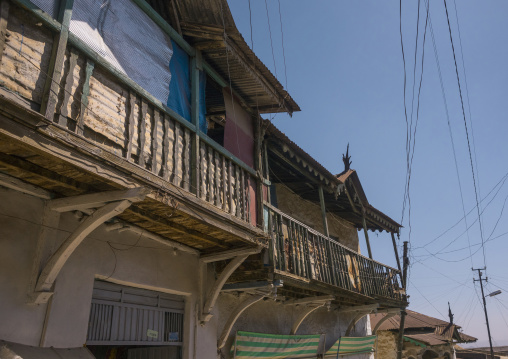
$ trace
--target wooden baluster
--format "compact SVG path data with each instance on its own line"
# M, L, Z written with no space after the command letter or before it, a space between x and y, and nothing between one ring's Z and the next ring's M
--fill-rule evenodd
M207 173L208 169L207 155L206 150L206 145L202 142L200 140L200 154L199 158L200 166L200 191L199 191L201 199L206 201L208 195L208 191L207 182L208 177Z
M170 149L170 145L169 132L170 122L169 118L165 118L165 116L163 113L162 118L164 131L163 138L163 150L161 162L162 168L162 176L164 180L169 181L170 175L168 166L170 159L169 155Z
M147 104L142 98L141 101L141 107L140 122L138 127L139 133L139 140L138 163L141 167L145 167L145 154L144 148L145 150L146 134L146 122L147 108Z
M245 175L246 179L246 221L251 224L255 226L257 224L255 223L251 223L251 204L252 206L251 197L251 185L250 176L246 171ZM259 222L262 223L262 221Z
M82 90L80 112L78 116L76 128L76 133L81 136L83 135L84 131L84 122L85 112L88 106L90 89L90 80L92 76L94 68L94 62L89 59L86 60L85 77Z
M215 205L220 208L222 209L221 195L220 186L221 180L220 182L221 169L219 161L219 153L215 151L215 159L214 157L215 163L215 174L214 178L215 188Z
M241 206L241 218L246 221L246 198L245 177L243 168L239 168L240 174L240 201L239 199Z
M182 179L182 149L183 145L182 143L183 138L182 137L180 124L175 122L175 136L174 145L175 143L174 150L174 168L173 185L180 186Z
M184 128L184 135L185 145L183 151L184 172L183 175L183 187L185 191L190 191L191 171L191 134L188 128Z
M153 123L152 128L152 142L151 140L152 146L152 155L151 168L153 173L157 175L160 173L157 169L158 165L158 159L157 161L158 155L159 140L158 133L158 128L160 120L160 114L158 110L154 109Z
M72 47L70 51L68 72L65 81L64 89L63 94L64 96L59 110L60 114L58 123L62 126L67 126L69 129L68 112L68 108L71 96L72 87L74 82L74 70L77 64L78 54Z
M230 214L235 215L234 203L233 186L233 173L232 164L230 160L228 160L228 184L229 204L229 210Z
M210 147L208 147L208 163L208 195L209 193L208 201L214 205L214 163L213 165L214 150Z
M134 129L136 120L134 112L135 112L136 96L135 92L129 92L129 107L128 126L127 137L126 156L125 156L127 160L131 160L133 141L134 143Z
M236 217L241 218L241 209L240 182L239 167L236 165L234 165L235 173L235 188L236 208Z
M227 192L228 186L226 170L226 165L227 159L224 157L222 157L221 165L222 167L222 189L221 193L222 197L222 207L224 211L228 212L228 205Z

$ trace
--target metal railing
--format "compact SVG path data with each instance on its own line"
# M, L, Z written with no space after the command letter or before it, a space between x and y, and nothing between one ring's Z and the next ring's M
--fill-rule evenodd
M283 213L270 205L264 204L264 210L268 215L267 228L272 240L270 246L270 251L273 268L277 271L297 276L303 279L314 280L372 297L385 297L401 301L400 287L398 279L399 271L368 258L354 251Z

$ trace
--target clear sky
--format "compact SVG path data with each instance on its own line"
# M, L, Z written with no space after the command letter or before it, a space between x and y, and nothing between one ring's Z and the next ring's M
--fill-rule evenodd
M431 0L427 30L418 122L410 186L411 227L405 212L400 240L411 240L410 309L448 321L448 301L455 316L455 322L463 327L464 332L479 338L478 346L488 345L479 284L472 281L478 274L470 269L487 266L486 294L505 287L501 295L486 298L494 345L508 345L508 207L503 213L503 207L508 198L508 141L507 100L508 92L508 1L447 0L450 21L462 90L480 208L484 248L477 214L473 178L444 2ZM273 46L273 57L265 0L251 0L254 51L278 78L287 89L303 110L293 116L277 115L272 122L334 174L343 170L341 156L349 142L353 168L357 170L370 203L397 221L401 222L406 175L406 124L404 108L404 70L399 29L399 1L323 1L280 0L281 13L276 0L267 0ZM427 3L421 0L414 103L412 107L418 0L404 0L402 6L402 24L407 76L406 99L408 122L413 121L412 134L417 120L417 104ZM395 267L395 261L390 236L385 233L370 234L374 258ZM229 3L238 28L250 45L249 0L230 0ZM442 91L430 28L431 21L445 96ZM446 101L456 156L457 173L445 105ZM361 252L366 253L363 237L360 232ZM284 41L285 63L282 48L282 33ZM462 188L463 209L458 177ZM470 229L466 235L466 222Z

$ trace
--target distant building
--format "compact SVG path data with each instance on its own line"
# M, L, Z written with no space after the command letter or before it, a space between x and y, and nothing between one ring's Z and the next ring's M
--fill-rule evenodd
M477 339L462 332L461 327L455 324L448 322L419 313L410 310L406 310L407 314L405 319L402 358L407 359L456 359L454 346L459 343L469 343L476 342ZM376 351L375 356L376 359L396 359L400 325L400 315L371 314L370 317L373 334L377 335Z

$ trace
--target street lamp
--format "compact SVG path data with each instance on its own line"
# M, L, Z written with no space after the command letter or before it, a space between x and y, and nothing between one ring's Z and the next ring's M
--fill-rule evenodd
M497 290L487 295L488 297L492 297L502 293L502 292L501 290Z

